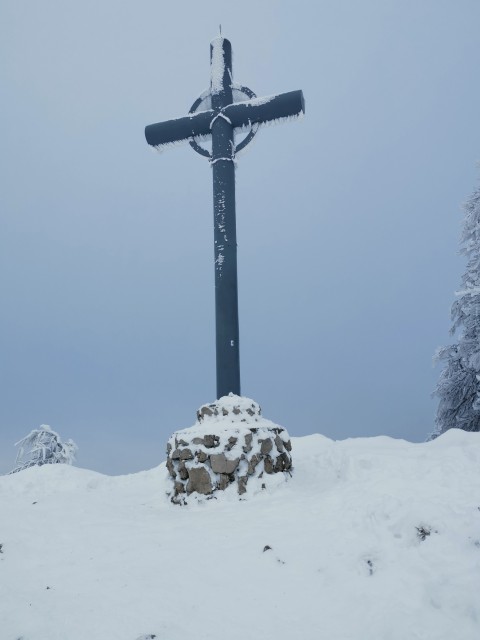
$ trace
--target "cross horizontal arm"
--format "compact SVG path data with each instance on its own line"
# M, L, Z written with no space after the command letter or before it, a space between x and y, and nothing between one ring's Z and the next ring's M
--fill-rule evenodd
M299 116L305 112L305 104L302 90L298 90L263 98L258 98L231 104L220 110L206 110L191 114L187 116L149 125L145 129L145 136L149 145L159 148L167 145L186 141L194 137L210 135L213 120L221 115L236 129L248 128L255 123L263 124L277 120Z
M145 129L145 136L149 145L157 147L186 141L195 136L209 135L211 132L210 125L216 113L212 110L208 110L192 114L188 116L149 125Z
M229 105L222 110L223 115L228 118L234 128L238 128L243 129L255 123L263 124L268 122L292 117L296 117L305 112L305 104L302 90L298 90L263 98L256 98L246 101L236 103Z

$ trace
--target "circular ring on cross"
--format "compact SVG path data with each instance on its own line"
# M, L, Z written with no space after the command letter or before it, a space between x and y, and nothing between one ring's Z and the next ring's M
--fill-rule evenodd
M233 102L235 103L253 99L257 97L255 93L247 87L236 84L232 84ZM211 109L211 94L209 88L197 98L189 110L189 114L208 109ZM236 154L244 149L252 140L257 132L259 127L259 123L254 123L249 129L245 137L239 143L235 145L234 153ZM210 159L212 158L210 151L200 144L201 138L196 136L189 140L190 146L199 154Z

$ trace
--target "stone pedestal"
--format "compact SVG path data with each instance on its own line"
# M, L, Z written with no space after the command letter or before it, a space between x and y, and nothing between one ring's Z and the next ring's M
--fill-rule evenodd
M289 435L285 429L262 417L259 405L251 399L232 395L224 397L212 404L204 405L197 411L197 420L194 426L174 433L167 444L167 466L172 482L170 494L173 503L184 504L188 495L195 493L210 497L217 491L235 487L239 497L247 492L249 484L264 487L263 479L272 474L281 473L289 473L292 467L291 446Z

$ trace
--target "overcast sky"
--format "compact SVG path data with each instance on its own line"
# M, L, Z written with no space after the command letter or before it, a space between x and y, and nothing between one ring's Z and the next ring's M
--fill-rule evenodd
M0 353L0 473L13 467L16 441L43 422L79 444L78 465L110 473L128 473L159 464L170 432L192 425L198 405L215 400L213 227L211 171L207 161L185 146L158 154L149 149L143 135L145 125L185 114L209 82L209 43L221 27L234 46L234 79L261 95L303 89L307 105L304 121L264 128L237 165L237 211L242 392L260 403L265 416L285 426L295 436L319 432L336 439L383 434L421 442L432 428L436 403L430 396L440 372L431 365L435 348L449 342L449 312L465 263L457 254L462 215L460 207L478 182L480 151L479 0L334 0L315 2L179 2L99 0L3 0L0 4L1 114Z

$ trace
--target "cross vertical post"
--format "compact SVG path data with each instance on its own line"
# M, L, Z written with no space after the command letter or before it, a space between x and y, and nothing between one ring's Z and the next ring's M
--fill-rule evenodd
M212 149L211 163L213 176L214 235L215 275L216 368L217 398L233 393L240 396L239 328L238 307L237 252L235 198L234 131L230 120L220 111L233 102L232 89L232 53L230 41L218 37L210 45L211 63L211 94L212 108L219 113L211 123Z

